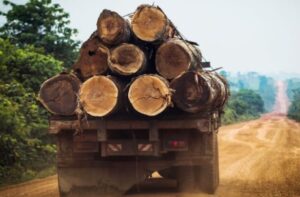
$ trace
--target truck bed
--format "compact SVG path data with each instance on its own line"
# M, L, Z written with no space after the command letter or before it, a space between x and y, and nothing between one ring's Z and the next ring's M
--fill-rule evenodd
M150 129L154 127L157 129L196 129L200 132L209 132L219 127L220 125L220 112L218 111L193 114L175 111L170 111L159 116L153 117L148 117L136 114L123 114L113 115L103 118L98 118L87 115L80 120L75 116L51 116L49 120L49 134L56 134L63 130L75 130L82 129L80 130L91 129Z

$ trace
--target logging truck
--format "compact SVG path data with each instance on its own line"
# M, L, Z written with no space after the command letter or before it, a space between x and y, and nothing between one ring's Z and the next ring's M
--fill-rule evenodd
M220 123L220 115L229 95L228 85L225 79L213 70L206 70L210 62L203 62L201 53L196 43L185 40L173 24L158 6L148 5L140 5L131 17L130 21L122 17L118 13L108 10L102 10L97 22L97 29L81 46L79 57L73 66L70 73L61 73L46 80L41 86L38 98L46 109L52 114L49 123L49 132L57 137L57 167L60 196L86 196L90 197L113 192L123 193L132 187L150 179L153 172L158 172L163 178L176 180L178 190L193 192L202 191L214 194L219 182L219 175L217 133Z
M214 193L219 183L219 174L218 153L217 132L220 125L220 115L219 111L196 114L191 114L175 111L164 113L154 118L145 117L123 116L113 116L105 118L97 118L89 117L84 121L79 121L74 117L51 116L50 122L49 132L57 137L57 167L60 195L63 196L90 196L102 194L113 190L124 191L150 177L153 172L158 171L163 178L172 179L176 179L178 184L178 190L192 192L202 191L210 193Z

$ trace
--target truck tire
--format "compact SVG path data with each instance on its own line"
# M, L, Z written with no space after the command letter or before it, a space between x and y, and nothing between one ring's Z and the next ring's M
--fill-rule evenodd
M219 184L219 161L218 148L217 133L213 132L207 136L211 141L211 151L212 155L211 161L201 166L196 167L195 171L197 182L199 182L199 188L200 190L210 194L214 194Z
M191 193L196 192L196 184L195 178L194 167L192 166L178 166L180 167L176 167L176 171L177 185L179 191L182 192L187 192Z

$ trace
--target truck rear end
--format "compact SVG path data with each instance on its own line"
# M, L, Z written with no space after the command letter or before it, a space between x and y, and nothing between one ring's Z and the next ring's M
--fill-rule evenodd
M220 125L220 114L229 96L227 80L211 68L209 62L205 62L202 54L197 43L185 39L160 7L153 5L140 5L133 13L128 20L115 12L104 9L97 20L97 30L83 43L77 60L69 73L64 72L50 78L41 85L38 98L46 109L53 114L50 119L49 132L57 137L57 164L60 196L97 196L113 192L122 193L134 185L138 186L141 182L150 178L153 172L158 172L163 178L176 180L178 190L193 192L204 191L213 194L218 185L219 179L217 132Z
M106 118L96 118L90 117L80 121L73 117L52 116L50 120L49 132L57 137L57 144L58 148L57 157L57 165L59 181L60 196L90 196L114 192L123 193L133 186L151 177L152 172L158 171L163 178L172 179L177 179L178 190L182 191L195 192L202 191L210 193L214 193L218 185L219 178L217 132L220 125L220 115L219 111L215 111L208 113L191 114L185 113L170 113L155 118L127 116L117 116Z

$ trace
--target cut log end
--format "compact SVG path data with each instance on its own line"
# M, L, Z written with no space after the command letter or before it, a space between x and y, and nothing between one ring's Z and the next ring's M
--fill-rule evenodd
M159 73L163 76L168 79L172 79L188 70L189 69L192 62L192 60L186 49L176 43L172 42L167 42L162 45L159 48L156 54L156 63L155 61L157 72Z
M80 52L80 56L78 60L73 67L75 71L79 72L84 79L86 79L92 76L102 74L106 72L108 68L108 49L100 43L99 39L95 36L93 37L92 37L83 44Z
M168 20L164 13L158 8L153 6L145 6L145 5L139 7L133 16L132 19L131 26L132 24L132 30L137 37L143 41L152 42L159 39L165 34L167 25L168 25Z
M160 77L156 75L142 75L135 80L131 85L129 89L128 96L130 102L134 109L138 112L145 115L150 116L155 116L159 114L165 110L170 104L171 100L171 95L169 87L167 81Z
M79 95L80 101L81 104L84 110L89 114L96 117L103 117L113 112L116 108L118 104L119 96L120 92L118 87L114 81L108 77L104 76L94 76L83 83L80 89Z
M78 106L77 98L77 94L80 86L80 82L78 78L72 75L64 74L60 74L49 79L44 82L41 86L38 97L40 101L47 110L53 114L66 116L70 115L74 115Z
M98 19L97 24L98 35L104 43L108 44L109 45L115 45L119 44L128 40L130 35L130 31L128 22L115 12L114 12L107 10L103 10Z
M141 50L136 46L132 44L123 44L118 47L114 49L111 53L109 60L109 66L111 70L121 75L125 75L126 76L135 74L140 71L145 67L146 62L146 58L142 50Z

